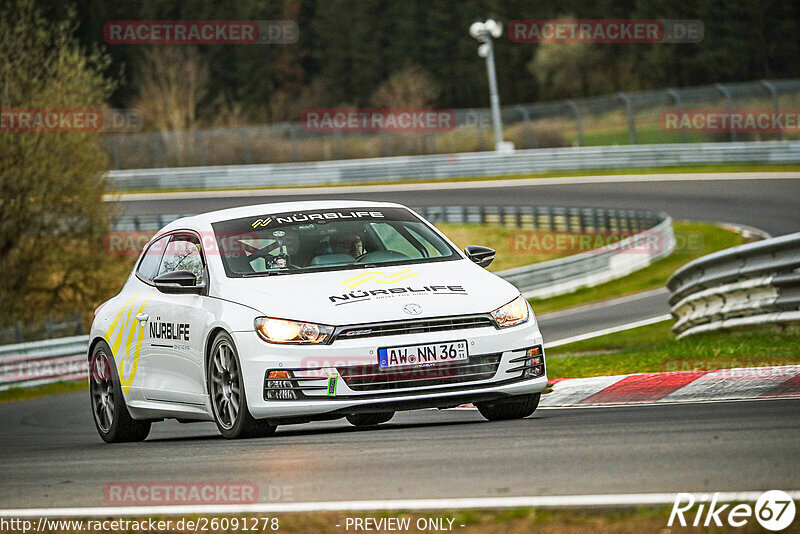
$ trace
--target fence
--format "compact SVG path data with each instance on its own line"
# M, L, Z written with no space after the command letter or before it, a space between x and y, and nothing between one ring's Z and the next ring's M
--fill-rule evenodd
M673 315L676 320L673 330L680 337L696 333L761 324L787 325L800 323L800 237L800 233L794 233L725 250L694 260L674 273L668 282L668 287L672 293L670 300Z
M102 141L115 169L161 168L168 167L298 162L431 154L440 154L494 150L490 112L488 108L455 109L456 129L444 132L402 133L325 133L308 131L299 123L293 123L171 132L155 132L132 134L107 134ZM609 145L798 139L798 133L740 134L676 133L662 131L660 123L660 112L671 109L729 109L738 108L783 110L800 108L800 79L713 85L632 93L619 93L608 96L502 107L503 137L521 149Z
M61 337L65 335L77 335L85 333L85 329L83 315L78 311L69 316L57 318L47 316L43 320L28 322L14 321L10 326L0 329L0 344L16 343Z
M770 141L754 143L713 143L619 146L520 150L507 154L488 152L331 161L300 163L124 170L113 171L109 174L112 190L128 190L205 189L374 183L412 179L443 180L456 178L524 174L541 171L672 166L718 163L800 163L800 142Z
M450 206L417 208L418 213L433 223L438 222L499 225L527 230L559 232L609 232L629 236L615 243L599 249L496 273L519 288L526 298L546 297L573 291L581 287L588 287L624 276L672 252L675 243L670 216L639 210L618 210L598 208ZM54 381L84 378L87 365L88 335L0 347L0 391L13 387L28 387ZM134 226L136 230L158 230L162 221L129 219L126 224Z

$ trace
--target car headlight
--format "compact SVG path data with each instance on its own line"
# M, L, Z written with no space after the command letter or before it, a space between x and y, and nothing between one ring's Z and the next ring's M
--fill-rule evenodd
M523 323L529 319L530 313L527 301L520 295L515 299L491 312L491 314L497 325L501 328L509 327Z
M261 338L268 342L275 343L300 344L325 343L333 333L334 327L314 323L302 322L266 317L257 317L254 322L256 331Z

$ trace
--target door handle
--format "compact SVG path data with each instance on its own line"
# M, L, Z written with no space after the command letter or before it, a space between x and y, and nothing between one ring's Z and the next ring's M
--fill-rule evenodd
M140 313L135 316L135 319L138 321L145 322L149 320L149 315L144 313Z

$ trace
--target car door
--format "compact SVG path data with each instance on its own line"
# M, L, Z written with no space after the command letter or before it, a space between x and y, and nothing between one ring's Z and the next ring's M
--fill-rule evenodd
M147 352L143 356L143 395L148 400L173 402L197 405L203 405L205 401L205 371L203 365L204 342L207 326L211 321L210 313L204 309L206 296L195 294L180 294L166 293L156 290L147 306L148 311L146 333L149 342ZM172 271L187 270L196 275L199 284L207 284L205 262L201 249L199 237L192 232L172 233L160 262L156 277Z

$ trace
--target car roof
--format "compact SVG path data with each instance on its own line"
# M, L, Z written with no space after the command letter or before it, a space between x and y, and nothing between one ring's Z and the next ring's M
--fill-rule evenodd
M346 209L380 207L395 207L406 208L402 204L387 202L380 202L357 200L338 200L334 201L297 201L256 204L213 211L201 214L179 218L166 225L158 234L180 229L207 230L212 223L227 220L286 212L320 209Z

